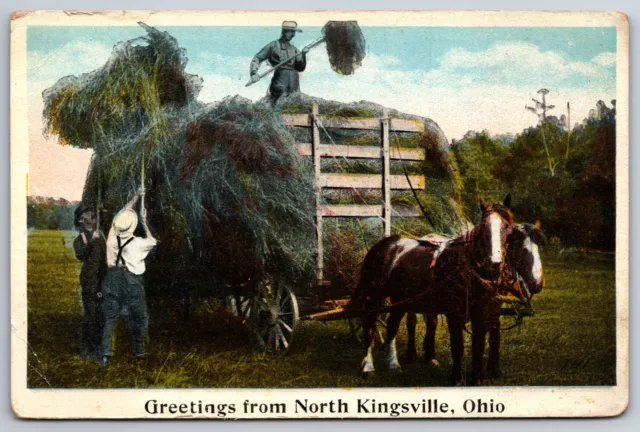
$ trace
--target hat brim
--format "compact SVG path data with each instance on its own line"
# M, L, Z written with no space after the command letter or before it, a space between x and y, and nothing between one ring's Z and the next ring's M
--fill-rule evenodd
M77 226L79 225L80 216L89 211L93 211L94 209L93 207L88 205L82 204L80 204L76 209L74 212L74 225Z
M303 31L300 29L289 27L282 27L283 32L284 31L288 31L301 32Z

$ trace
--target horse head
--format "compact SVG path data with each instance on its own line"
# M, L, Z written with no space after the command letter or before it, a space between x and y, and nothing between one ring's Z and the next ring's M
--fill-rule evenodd
M475 242L474 251L476 266L487 279L493 280L497 279L505 263L507 237L513 225L513 216L510 209L511 201L511 196L507 195L503 203L488 204L481 200L482 219L479 225L474 229L477 242Z
M540 223L536 221L536 224L524 224L514 225L507 239L507 253L506 260L509 267L513 268L518 275L521 282L524 286L525 293L532 295L538 293L542 290L544 283L544 275L538 247L546 242L546 238L540 228Z

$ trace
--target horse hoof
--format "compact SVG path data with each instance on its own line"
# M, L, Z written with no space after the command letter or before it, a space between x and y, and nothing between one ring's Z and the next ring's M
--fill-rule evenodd
M362 371L361 373L361 377L364 379L366 379L373 376L374 375L374 371Z
M400 374L402 373L402 369L400 365L397 365L397 366L389 368L389 372L392 374Z
M405 357L406 361L410 363L415 362L417 358L417 354L414 350L414 352L407 352L406 356Z

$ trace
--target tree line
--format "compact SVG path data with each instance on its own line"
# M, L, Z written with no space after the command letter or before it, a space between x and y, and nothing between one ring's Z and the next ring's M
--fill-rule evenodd
M79 202L69 201L63 198L55 199L51 197L44 197L37 196L33 197L28 197L27 206L27 225L29 228L42 229L51 229L70 230L74 228L74 212Z
M513 209L518 219L525 221L540 220L547 237L555 237L564 245L602 250L615 250L615 219L616 213L615 192L616 122L615 99L610 107L600 100L582 122L570 126L570 107L567 103L567 116L555 117L546 114L554 106L537 101L536 108L525 107L539 115L538 125L527 129L517 136L492 136L487 132L468 132L463 139L452 143L450 151L460 179L461 198L467 216L474 220L479 216L478 199L498 201L509 191L513 197Z

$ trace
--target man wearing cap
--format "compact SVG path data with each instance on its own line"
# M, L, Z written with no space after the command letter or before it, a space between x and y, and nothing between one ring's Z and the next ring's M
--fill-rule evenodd
M254 56L250 66L250 75L253 82L257 81L258 74L257 73L261 63L266 60L273 67L285 60L295 56L295 58L275 70L269 90L269 97L274 105L281 96L300 91L298 73L304 71L306 67L306 55L309 50L306 47L299 56L300 51L295 46L290 43L296 32L300 32L295 21L284 21L282 25L281 37L267 45Z
M74 240L73 245L76 257L83 263L80 274L80 281L83 311L83 319L80 350L82 356L93 357L98 355L102 336L102 321L100 307L100 285L106 266L106 246L104 237L97 226L95 213L92 207L81 203L74 212L74 225L81 232Z
M132 334L134 352L134 356L142 358L145 354L145 336L148 319L143 280L143 275L145 271L145 258L158 242L152 235L147 224L145 207L141 209L141 224L146 237L135 237L134 233L138 225L138 216L133 209L142 193L140 190L114 218L106 243L107 270L102 283L102 309L104 321L100 363L106 366L111 356L111 342L113 326L118 316L122 315L127 319L129 328Z

